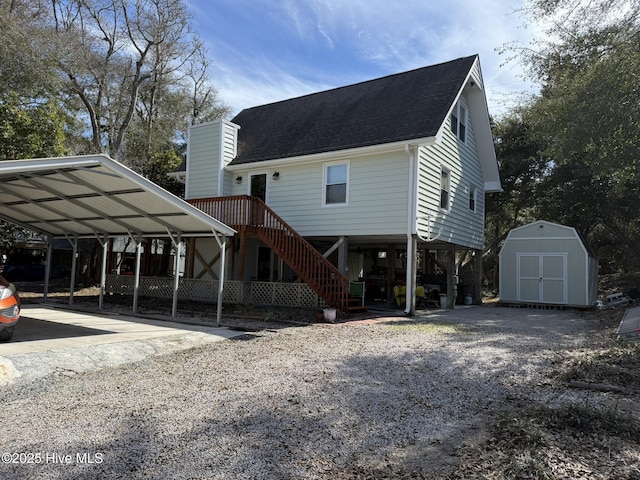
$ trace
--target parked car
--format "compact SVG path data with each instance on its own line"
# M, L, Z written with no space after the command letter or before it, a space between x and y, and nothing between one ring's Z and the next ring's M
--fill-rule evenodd
M15 326L18 321L20 313L20 303L19 296L14 285L1 276L0 277L0 342L7 342L12 338Z
M43 281L45 277L45 264L21 264L5 263L0 271L7 280L12 282L27 281ZM50 279L64 278L68 278L71 274L69 267L59 266L55 266L51 268Z
M3 267L2 274L9 282L24 281L29 281L44 280L45 266L41 264L20 264L6 263Z

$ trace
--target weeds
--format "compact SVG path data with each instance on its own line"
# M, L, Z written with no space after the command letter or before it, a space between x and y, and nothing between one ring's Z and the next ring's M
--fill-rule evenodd
M562 478L572 478L571 473L586 459L594 456L611 457L612 449L625 448L635 450L640 443L640 423L637 417L614 409L606 409L577 405L567 405L562 407L538 406L503 414L491 425L488 437L478 448L459 452L465 460L455 472L451 472L447 479L488 479L513 480L520 479L543 480L558 478L558 471L566 472ZM624 466L617 472L625 473Z
M640 388L640 377L638 373L640 369L640 344L635 342L617 343L594 355L584 355L573 360L558 378L563 381L568 381L578 379L595 383L605 383L632 388Z
M547 408L540 409L538 416L545 419L547 429L568 429L587 434L595 434L628 438L640 443L640 422L636 416L611 408L599 408L572 404L557 409Z

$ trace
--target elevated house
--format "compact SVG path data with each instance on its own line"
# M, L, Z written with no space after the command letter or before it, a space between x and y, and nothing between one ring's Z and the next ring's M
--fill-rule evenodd
M321 303L346 311L362 307L363 302L399 303L409 314L423 297L446 295L447 307L452 307L456 292L477 302L480 298L481 254L484 244L484 217L485 193L501 189L479 59L476 55L377 79L244 110L232 119L191 126L189 131L187 161L174 175L185 182L185 200L238 231L223 263L216 241L197 237L187 246L187 277L215 279L223 267L228 279L237 282L245 293L249 285L277 284L283 292L287 285L305 285L317 295ZM271 303L271 298L254 298L253 303ZM462 262L469 264L468 274L461 271Z

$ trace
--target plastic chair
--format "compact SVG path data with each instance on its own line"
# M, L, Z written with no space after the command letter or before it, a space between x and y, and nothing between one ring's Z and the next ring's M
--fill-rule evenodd
M349 287L349 293L354 297L361 297L361 303L363 307L365 303L365 282L350 282Z

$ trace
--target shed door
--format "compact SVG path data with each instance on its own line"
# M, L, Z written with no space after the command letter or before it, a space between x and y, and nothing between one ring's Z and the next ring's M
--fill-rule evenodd
M562 304L567 304L567 255L563 253L557 254L517 254L518 278L518 286L517 297L519 301L528 302Z

